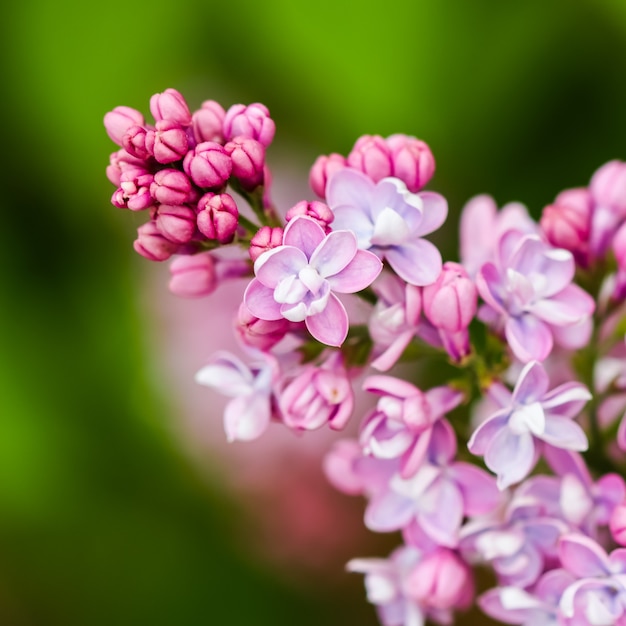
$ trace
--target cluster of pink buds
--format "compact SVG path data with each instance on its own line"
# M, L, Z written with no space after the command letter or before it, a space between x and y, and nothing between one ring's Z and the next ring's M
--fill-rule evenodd
M182 95L171 89L151 98L152 126L136 110L120 106L105 116L106 130L121 149L112 156L107 176L117 187L112 204L135 211L149 209L150 220L140 227L135 249L152 261L172 257L170 289L183 297L208 294L232 276L249 278L232 323L243 355L218 352L198 371L197 382L230 397L223 416L228 441L253 441L276 424L300 433L326 427L336 431L349 427L359 393L371 402L349 437L338 439L325 457L324 472L337 490L365 499L364 524L375 533L399 533L401 543L388 558L353 559L348 570L364 574L367 594L384 626L422 626L427 620L446 625L474 602L494 620L528 626L626 626L626 384L626 163L612 160L594 173L588 186L561 192L536 222L521 203L510 203L500 210L488 195L473 197L461 211L459 258L446 261L428 237L445 223L449 207L443 195L425 188L434 174L435 161L426 142L406 135L360 137L348 155L319 156L309 174L310 187L320 200L304 199L280 214L270 203L265 183L270 179L264 151L274 137L274 124L263 104L223 106L208 100L192 115ZM477 566L492 568L495 586L485 590L475 572ZM420 371L429 373L430 385L420 385Z

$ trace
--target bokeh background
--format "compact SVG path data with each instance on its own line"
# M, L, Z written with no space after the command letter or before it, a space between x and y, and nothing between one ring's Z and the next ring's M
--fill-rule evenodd
M217 2L213 0L115 0L94 4L70 0L28 0L4 4L0 21L2 175L0 257L0 623L12 626L189 625L376 625L373 609L365 603L361 577L342 573L350 556L383 555L391 544L360 530L361 503L340 504L314 467L290 465L276 450L301 444L298 440L225 448L207 438L223 438L215 397L207 391L199 411L211 427L190 432L180 423L187 411L174 371L195 371L207 355L176 350L176 323L191 311L207 321L196 339L225 332L212 316L219 304L174 303L166 288L167 267L151 267L131 251L137 219L108 204L113 190L103 174L112 145L101 126L104 113L121 103L148 112L148 96L172 86L184 92L193 109L208 97L229 104L260 101L268 105L279 129L268 156L284 198L306 187L307 168L319 153L348 152L359 134L405 132L429 141L439 165L431 187L447 195L453 215L472 195L488 191L500 202L523 200L535 215L562 189L586 184L596 167L613 158L626 159L626 2L622 0L527 0L523 2L416 0L298 3L288 0ZM245 457L271 457L271 470L257 497L251 482L233 480ZM441 244L452 259L457 238L453 216ZM288 536L299 514L312 523L300 535ZM471 615L464 623L487 623Z

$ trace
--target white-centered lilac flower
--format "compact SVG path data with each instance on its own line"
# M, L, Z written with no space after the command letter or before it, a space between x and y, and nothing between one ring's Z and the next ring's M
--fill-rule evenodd
M349 168L345 168L333 174L329 180L326 190L327 202L335 214L333 229L349 229L355 232L360 249L370 250L382 259L386 260L394 271L404 280L412 285L423 286L433 283L441 272L442 260L438 248L421 237L438 229L446 219L448 209L446 200L439 194L432 192L410 193L403 182L395 178L385 178L376 183L359 171Z
M327 345L340 346L347 336L349 322L345 308L334 292L343 293L354 293L368 287L382 270L382 263L374 253L359 249L354 233L348 230L336 230L326 235L323 228L311 218L300 216L290 221L284 231L283 244L260 255L255 262L254 269L256 277L248 286L244 295L244 302L252 314L263 320L277 320L283 318L293 322L305 322L307 328L314 338Z
M513 230L504 234L500 240L496 262L484 264L476 278L478 292L492 310L490 317L495 316L503 321L506 338L515 356L522 361L543 360L550 354L553 346L553 328L576 326L593 313L595 306L593 298L579 286L572 284L575 268L573 256L569 251L552 247L535 235Z
M480 425L468 442L468 448L474 454L483 456L487 467L498 475L498 488L503 489L525 478L531 471L538 457L537 439L555 447L579 451L587 450L588 445L586 435L580 426L572 420L592 396L583 384L572 382L563 384L550 391L548 375L540 362L532 361L525 366L510 397L510 402ZM503 390L499 395L501 403L506 395Z

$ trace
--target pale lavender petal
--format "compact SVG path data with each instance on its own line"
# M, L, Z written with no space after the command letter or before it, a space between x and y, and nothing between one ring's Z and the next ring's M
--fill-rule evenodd
M428 429L419 436L415 442L415 445L406 452L401 461L401 470L400 474L403 479L408 479L415 475L424 462L430 444L432 433L432 429Z
M374 225L369 214L364 212L358 207L342 205L332 208L335 216L332 225L335 230L350 230L356 236L359 249L369 249L371 246L371 238L373 234Z
M559 544L559 555L562 565L573 574L581 578L598 577L602 577L610 574L610 561L605 551L593 539L581 534L569 534L561 537Z
M325 278L335 275L346 267L354 258L357 251L357 241L355 236L351 231L345 230L336 230L328 234L323 241L313 253L310 259L309 264L317 270L320 275Z
M434 244L422 239L417 239L402 246L386 249L385 256L390 265L399 276L407 282L414 285L421 286L433 283L441 273L442 265L441 254Z
M431 408L432 413L438 416L445 415L459 405L462 401L464 397L464 393L447 386L441 386L432 388L425 392L426 398Z
M371 199L372 215L374 222L378 222L381 213L388 209L397 214L407 225L412 235L416 235L423 218L422 214L423 208L423 203L419 194L410 193L407 188L404 182L396 178L385 178L378 182Z
M559 449L549 446L544 449L544 456L546 460L555 474L562 476L569 473L574 475L579 481L588 486L593 483L584 459L580 454L572 451Z
M540 435L536 435L545 442L555 447L564 448L577 451L585 451L588 447L588 443L586 435L582 428L575 422L568 418L557 416L552 416L546 420L544 432Z
M396 337L396 338L387 348L387 349L371 362L371 366L379 371L387 371L393 367L401 356L405 349L409 344L413 338L415 333L414 329L409 329Z
M415 506L413 501L394 492L388 491L381 495L372 499L367 506L365 513L364 522L366 527L373 531L380 532L391 532L402 528L409 523L414 516Z
M512 230L505 231L498 243L498 265L503 268L510 267L512 259L518 251L526 236L525 233L517 229L510 229Z
M457 441L456 434L450 423L445 419L440 419L432 425L431 441L428 452L429 459L434 463L440 466L444 466L450 463L456 455L457 449Z
M586 402L590 400L592 396L588 389L582 384L574 382L569 382L558 386L546 394L541 402L544 409L552 415L557 415L565 417L574 417L580 413Z
M480 596L477 601L480 607L489 617L508 624L522 624L529 623L529 619L541 608L543 603L533 596L524 590L513 586L492 588Z
M326 188L326 198L328 206L334 211L338 206L350 206L357 207L364 213L371 217L370 208L370 201L375 189L375 184L364 174L356 170L349 168L344 168L334 173L329 179Z
M584 316L588 316L593 313L595 306L593 298L585 291L576 285L569 285L557 294L548 299L543 299L530 304L528 310L538 317L551 324L560 326L575 324Z
M417 516L418 521L426 534L439 544L448 547L455 547L458 543L458 533L463 517L463 499L460 491L454 483L443 478L439 478L425 492L419 502L420 509Z
M501 490L525 478L530 472L536 461L536 452L533 437L530 433L514 434L507 428L502 428L493 438L487 448L484 459L488 468L497 474L497 484Z
M478 269L489 257L494 248L493 235L493 227L495 223L497 211L497 206L493 198L487 195L479 195L469 200L463 208L460 219L460 258L470 274L474 274Z
M199 384L210 387L227 396L236 397L251 392L254 380L251 370L239 359L229 353L223 352L219 352L211 358L211 362L197 372L195 376L195 381Z
M381 395L391 395L400 398L406 398L419 393L418 388L411 383L402 379L391 376L383 375L372 375L365 379L363 383L363 390Z
M290 221L286 227L283 236L283 244L287 246L292 246L300 250L309 259L317 247L325 237L325 232L317 222L310 218L303 216L298 216Z
M457 462L449 470L451 476L455 481L463 496L464 510L465 514L469 516L483 515L492 511L502 501L502 494L497 488L493 477L481 469L471 464L462 462Z
M502 279L498 270L493 263L484 263L476 277L476 286L479 293L484 301L499 313L507 313L505 306L506 291L502 284Z
M261 394L252 394L233 399L226 407L224 415L224 424L228 442L237 440L248 441L256 439L265 431L269 424L271 415L269 397Z
M609 556L609 560L611 564L611 569L614 574L622 574L626 572L626 549L622 548L619 548L612 551L612 552Z
M307 259L304 253L299 249L289 246L280 246L260 255L255 263L255 274L257 279L267 287L274 289L283 280L293 275L297 275L299 271L307 265Z
M260 319L269 321L283 319L280 310L281 305L274 300L274 291L256 279L253 279L248 286L244 294L244 302L251 314Z
M553 345L553 339L549 328L544 322L533 316L528 314L524 314L519 317L512 317L508 318L505 326L505 334L508 342L516 357L523 362L527 362L533 360L543 361L551 352Z
M507 422L510 410L508 408L499 411L479 425L472 435L468 443L468 448L472 454L482 456L484 455L490 443L493 439L503 428L507 428Z
M365 250L357 250L352 260L340 271L334 275L328 277L328 282L332 290L341 293L355 293L369 286L381 272L383 265L379 258L374 254Z
M344 341L347 335L349 324L348 316L344 306L334 294L330 293L325 309L321 312L307 317L305 321L307 328L313 337L326 345L339 347Z
M422 192L417 194L423 202L422 219L418 231L412 234L419 237L426 235L436 230L442 226L446 219L448 214L448 204L445 198L440 194L433 192Z
M530 404L541 400L548 390L549 386L549 378L542 364L537 361L532 361L527 363L520 374L513 393L513 401L525 404Z

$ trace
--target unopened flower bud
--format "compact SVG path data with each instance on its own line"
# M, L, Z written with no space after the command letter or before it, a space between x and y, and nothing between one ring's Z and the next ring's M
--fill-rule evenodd
M106 173L107 177L114 185L119 186L122 172L131 169L145 169L145 165L144 161L129 154L123 149L122 149L110 155L110 162L106 169Z
M590 182L589 188L594 204L604 207L610 208L612 212L620 217L626 216L626 163L618 160L613 160L600 167L594 174Z
M588 247L591 225L591 213L592 209L590 191L584 187L562 191L556 198L554 204L545 207L540 220L541 227L547 239L553 246L571 251L580 265L587 265Z
M224 146L225 151L230 157L232 161L232 175L236 177L244 189L251 191L263 183L265 158L265 147L258 140L241 136L235 138Z
M328 234L331 230L329 225L334 220L334 215L332 211L325 203L317 201L308 202L303 200L299 202L288 210L285 217L286 221L288 222L295 217L300 216L306 216L311 218L317 222L325 231Z
M228 194L217 194L207 193L198 201L197 226L201 233L205 235L208 239L217 240L221 243L227 243L232 241L238 225L238 210L235 200Z
M252 315L244 303L239 306L238 317L236 324L236 332L240 339L247 345L264 351L268 350L282 340L293 324L284 318L277 320L262 320Z
M249 254L253 262L263 253L281 245L283 240L283 229L280 227L276 227L262 226L253 237L250 243Z
M182 204L189 200L191 196L192 188L191 182L184 173L174 169L164 169L157 172L154 176L154 180L151 186L151 194L159 203L171 205Z
M455 333L467 328L475 315L477 307L477 289L464 268L459 263L447 262L443 266L442 271L434 283L423 288L423 309L426 317L436 328Z
M154 261L163 261L167 259L178 250L179 246L165 237L158 229L155 223L151 221L138 227L138 236L133 245L136 252L148 259Z
M194 210L186 205L173 205L161 204L153 209L152 217L158 229L166 238L175 243L182 244L188 243L192 238L196 230L196 214Z
M391 149L382 137L377 135L372 136L368 135L364 135L358 139L347 158L347 165L364 173L375 183L386 177L393 176L393 162Z
M325 192L327 181L335 172L345 168L347 166L345 157L337 153L333 153L327 156L323 155L318 157L310 170L309 179L309 184L314 193L321 198L325 198Z
M387 138L386 142L391 150L393 176L403 181L411 192L415 193L424 187L433 176L435 169L435 162L434 157L429 147L425 142L413 137L402 134L395 134Z
M220 143L224 143L223 126L225 112L221 105L215 101L208 100L202 103L202 107L193 113L192 118L192 122L193 132L197 143L207 142L207 141Z
M176 89L168 88L162 93L154 94L150 100L150 110L156 122L163 120L167 120L185 126L191 125L191 114L184 98Z
M159 163L165 164L174 162L182 159L187 154L188 148L188 138L186 130L177 123L167 120L162 120L156 123L155 131L149 131L146 138L146 148L154 157Z
M269 111L265 105L258 103L254 103L247 106L242 104L238 104L231 106L225 115L223 125L223 133L226 141L232 141L235 137L242 136L257 140L266 147L270 145L273 139L275 132L275 124L270 116Z
M121 147L124 136L130 127L136 125L142 126L144 123L144 117L140 112L132 108L124 106L119 106L104 115L104 125L107 133L112 140Z
M111 200L112 204L119 208L127 208L134 211L143 210L153 205L154 201L150 191L153 180L153 176L143 168L136 168L123 171L120 177L120 186L114 193Z
M138 125L132 125L127 131L122 140L122 144L125 150L131 155L139 159L144 160L148 159L153 154L147 144L147 136L149 132L145 127Z
M223 146L215 142L208 141L198 144L192 151L188 152L183 161L183 167L188 176L193 180L195 184L202 188L215 189L222 187L227 181L231 174L232 168L232 161L230 157L226 152Z
M174 259L170 265L171 278L169 284L169 290L177 296L193 298L206 296L213 292L217 286L217 280L214 261L210 252L204 252L200 254L180 256Z
M616 543L623 546L626 546L626 502L623 502L616 506L613 511L610 519L609 526L612 536Z

